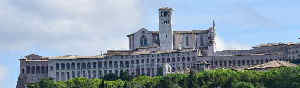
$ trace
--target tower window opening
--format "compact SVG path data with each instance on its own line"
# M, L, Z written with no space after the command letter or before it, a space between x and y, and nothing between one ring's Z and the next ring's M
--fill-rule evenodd
M166 11L162 14L165 16L168 16L169 13Z
M186 41L185 42L187 47L189 44L189 39L187 35L185 38Z
M169 24L169 21L163 21L163 24Z

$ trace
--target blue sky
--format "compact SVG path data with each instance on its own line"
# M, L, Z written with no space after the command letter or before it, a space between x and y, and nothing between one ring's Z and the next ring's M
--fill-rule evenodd
M299 27L300 23L299 0L146 0L66 0L1 0L0 3L0 88L14 88L16 83L19 72L19 64L18 59L31 53L35 53L44 56L54 56L70 54L83 55L93 55L100 54L96 51L103 51L109 49L128 49L126 34L132 33L143 27L152 30L158 30L158 8L167 6L175 9L173 17L173 26L174 30L204 29L210 27L213 18L216 21L218 50L227 49L248 49L254 46L262 43L277 42L298 42L297 38L300 37L300 31Z

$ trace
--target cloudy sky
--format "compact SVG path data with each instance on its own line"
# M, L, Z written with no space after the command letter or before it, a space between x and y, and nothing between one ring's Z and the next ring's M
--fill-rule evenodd
M70 54L75 55L95 55L102 51L109 49L128 49L128 43L126 35L134 32L143 27L152 30L158 30L158 8L167 6L175 9L173 17L173 29L178 30L203 29L208 28L211 24L212 19L216 19L217 33L217 40L218 50L229 49L248 49L261 43L276 42L298 42L297 37L300 37L300 23L299 0L205 0L116 0L29 0L0 0L0 88L14 88L16 84L19 71L19 64L18 59L23 57L31 53L35 53L44 56L54 56Z

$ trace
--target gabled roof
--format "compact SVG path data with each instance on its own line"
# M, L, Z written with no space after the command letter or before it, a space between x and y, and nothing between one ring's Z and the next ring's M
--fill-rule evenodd
M127 35L127 37L129 37L135 34L143 31L148 32L149 32L148 29L144 28L142 28L137 31L137 32ZM150 32L151 32L151 31L150 30Z

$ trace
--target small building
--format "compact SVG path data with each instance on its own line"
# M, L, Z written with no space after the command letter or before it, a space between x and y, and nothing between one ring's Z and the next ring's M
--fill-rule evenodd
M272 68L287 67L295 67L298 65L290 63L286 61L270 61L270 62L258 65L253 66L245 69L246 70L267 70Z
M192 65L191 70L197 72L208 70L210 69L210 64L203 60L204 61L197 61L192 63Z

